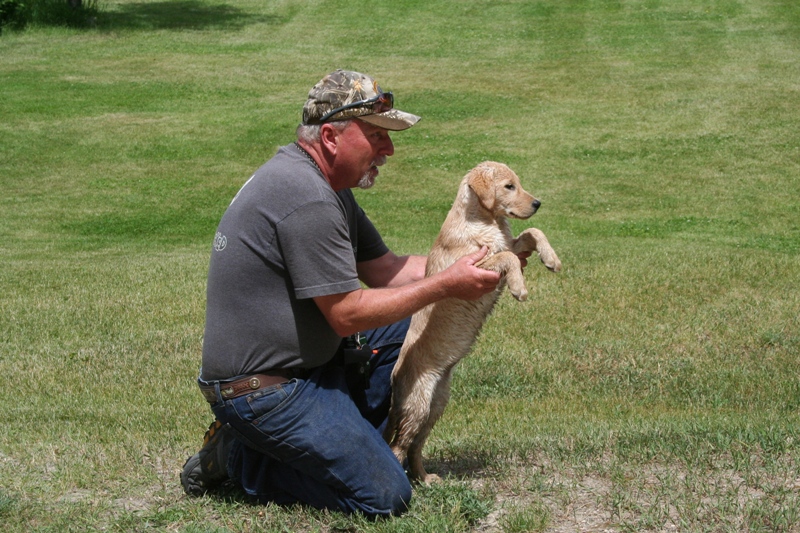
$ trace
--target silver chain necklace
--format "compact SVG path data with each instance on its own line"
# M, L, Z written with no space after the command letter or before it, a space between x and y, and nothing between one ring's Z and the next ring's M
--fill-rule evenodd
M295 145L306 158L310 161L311 161L314 166L318 171L318 172L324 176L324 175L321 170L316 161L311 156L299 143L295 142L294 143Z

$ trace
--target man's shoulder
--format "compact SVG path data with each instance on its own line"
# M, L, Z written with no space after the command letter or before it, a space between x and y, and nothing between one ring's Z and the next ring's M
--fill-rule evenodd
M281 147L276 154L256 171L246 186L242 187L241 195L256 196L258 202L268 201L268 203L287 206L313 202L336 202L337 196L315 167L297 151L292 149L293 145Z

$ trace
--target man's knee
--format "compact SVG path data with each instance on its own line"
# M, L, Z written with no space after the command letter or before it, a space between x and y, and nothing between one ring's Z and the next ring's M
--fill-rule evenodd
M402 486L397 487L394 493L394 497L392 499L390 507L392 515L399 515L406 512L411 501L412 495L412 488L406 477Z
M373 501L357 509L368 516L379 517L399 516L407 511L412 497L412 489L410 484L404 474L404 480L391 484L382 486L379 491L376 491Z

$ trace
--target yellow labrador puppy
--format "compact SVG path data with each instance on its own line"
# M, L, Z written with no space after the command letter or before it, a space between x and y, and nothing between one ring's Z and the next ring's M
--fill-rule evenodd
M451 375L454 367L470 350L505 285L518 301L528 298L518 254L524 252L537 253L548 270L559 272L561 263L544 234L536 228L527 229L514 239L506 218L527 219L536 212L541 203L522 188L518 176L505 164L485 161L470 171L460 184L458 194L428 257L426 272L427 277L443 270L462 257L488 247L489 253L477 266L504 274L496 291L476 301L447 299L428 306L415 314L392 376L392 398L389 418L384 437L401 463L408 457L410 479L427 483L438 481L439 477L424 470L421 457L423 446L433 426L442 414L449 399Z

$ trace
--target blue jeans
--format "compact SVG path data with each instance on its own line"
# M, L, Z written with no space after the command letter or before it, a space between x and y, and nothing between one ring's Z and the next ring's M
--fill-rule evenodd
M372 356L369 387L348 387L345 366L332 363L316 369L307 379L296 379L229 400L220 399L211 407L218 420L231 425L237 437L229 458L229 476L248 493L263 503L272 502L280 504L304 503L320 509L340 510L347 513L358 512L372 516L399 514L406 510L411 498L411 487L404 470L382 438L391 398L391 374L409 325L407 320L365 333L369 345L378 352Z

